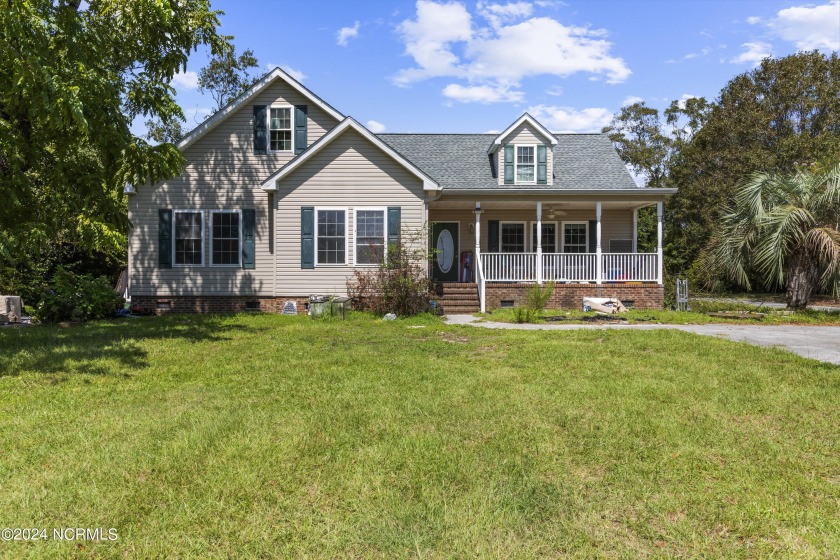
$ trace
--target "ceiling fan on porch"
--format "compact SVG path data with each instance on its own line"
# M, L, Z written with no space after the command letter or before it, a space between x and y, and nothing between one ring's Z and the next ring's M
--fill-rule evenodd
M558 209L554 206L550 205L546 205L545 210L545 215L547 219L553 219L559 216L565 216L566 212Z

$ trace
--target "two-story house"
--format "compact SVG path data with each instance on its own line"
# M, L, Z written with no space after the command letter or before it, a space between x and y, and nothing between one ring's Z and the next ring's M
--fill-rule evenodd
M662 203L675 190L639 188L634 182L605 134L553 134L527 113L498 134L374 134L350 117L346 117L281 70L277 68L178 142L187 164L182 175L154 185L128 187L131 228L129 240L129 288L133 303L160 310L225 312L249 309L278 310L291 300L302 311L310 294L343 294L355 268L377 266L386 245L408 231L423 232L436 253L429 270L446 297L447 290L471 296L450 296L448 311L470 311L519 304L529 283L556 282L552 306L579 307L582 296L617 296L640 307L662 307ZM658 208L659 240L656 253L637 252L637 210L652 205Z

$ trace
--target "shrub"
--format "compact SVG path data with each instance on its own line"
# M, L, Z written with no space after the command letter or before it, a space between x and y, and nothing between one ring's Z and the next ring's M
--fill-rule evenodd
M530 323L535 321L543 312L547 303L554 291L554 282L549 282L542 286L535 284L529 287L526 292L525 301L525 306L514 308L514 321L517 323Z
M376 268L355 270L352 278L347 281L348 294L352 299L354 309L367 310L379 315L394 313L399 316L410 316L428 311L434 286L428 275L428 252L415 248L424 245L421 234L403 234L410 240L407 242L401 240L388 246L387 255ZM420 240L416 244L411 240Z
M115 293L109 281L104 277L95 278L86 274L75 274L66 270L62 267L58 267L48 287L42 293L36 312L36 317L40 320L46 322L54 322L70 320L87 320L105 318L113 315L115 311L123 305L124 299Z

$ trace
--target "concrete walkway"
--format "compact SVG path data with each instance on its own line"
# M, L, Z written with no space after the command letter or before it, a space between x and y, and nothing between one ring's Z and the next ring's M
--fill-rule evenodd
M722 337L759 346L783 348L805 357L834 364L840 365L840 326L798 326L790 325L768 326L728 324L682 325L648 324L619 324L601 325L579 324L519 324L482 321L471 315L451 315L446 318L446 325L465 325L493 329L539 330L620 329L651 330L658 329L673 329L697 334Z

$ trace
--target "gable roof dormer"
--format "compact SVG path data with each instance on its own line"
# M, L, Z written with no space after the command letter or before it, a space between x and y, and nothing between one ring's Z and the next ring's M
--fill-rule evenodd
M282 80L307 99L340 122L346 117L319 97L282 69L276 67L261 78L235 99L219 110L191 131L177 143L177 147L182 151L191 145L230 117L241 107L247 104L277 80Z
M523 115L497 136L496 136L488 149L488 154L495 154L505 144L505 140L521 126L524 124L530 125L533 129L543 137L546 143L554 147L557 143L557 138L544 126L527 112Z

